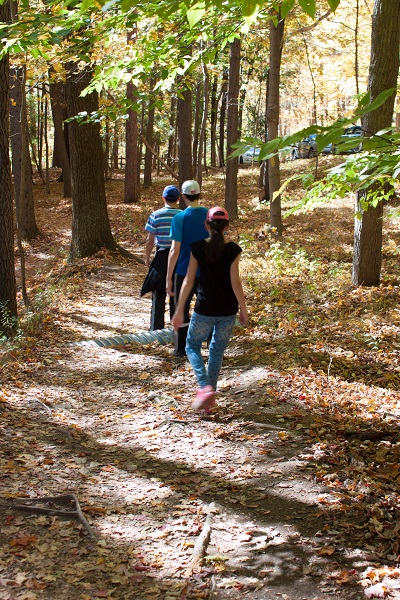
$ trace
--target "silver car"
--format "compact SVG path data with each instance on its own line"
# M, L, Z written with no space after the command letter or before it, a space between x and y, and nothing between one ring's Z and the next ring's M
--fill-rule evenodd
M310 134L302 140L294 145L291 152L291 158L294 160L300 158L312 158L316 156L318 152L317 149L316 134Z
M259 158L260 148L258 147L250 147L245 153L239 156L239 163L245 165L252 165L253 163L257 163Z

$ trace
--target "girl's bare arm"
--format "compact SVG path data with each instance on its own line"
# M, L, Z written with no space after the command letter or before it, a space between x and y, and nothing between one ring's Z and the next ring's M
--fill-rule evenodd
M246 305L246 302L243 290L239 272L239 260L240 256L237 256L235 260L231 263L230 272L231 284L239 305L239 321L242 325L246 325L248 321L248 313Z

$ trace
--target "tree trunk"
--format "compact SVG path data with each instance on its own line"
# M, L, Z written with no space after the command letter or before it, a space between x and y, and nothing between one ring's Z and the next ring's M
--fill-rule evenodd
M203 162L206 166L206 153L205 149L206 133L208 112L209 92L209 77L207 68L205 64L203 64L203 74L204 78L203 91L203 100L202 123L201 121L199 140L198 149L197 172L196 177L198 182L200 186L202 185L203 167Z
M132 105L127 111L128 117L126 122L125 143L125 168L124 191L124 204L138 203L140 200L140 164L138 150L138 115L133 106L136 99L136 87L131 81L127 83L127 99ZM136 25L133 30L127 34L127 43L133 43L136 38Z
M192 148L192 144L191 140L192 136L192 95L190 89L185 89L182 94L182 97L179 97L177 103L177 115L178 137L178 162L179 168L178 172L180 185L186 180L193 179Z
M37 100L38 122L38 139L37 150L38 168L40 176L43 182L45 182L43 171L43 120L44 113L43 108L44 95L43 84L41 86L38 82L37 87Z
M375 0L374 10L372 18L371 49L371 55L368 88L372 101L385 89L396 88L399 69L400 25L400 5L399 0ZM355 218L354 247L352 281L353 285L376 286L380 285L381 257L382 247L383 201L375 208L371 206L364 208L367 191L358 194L356 211L362 218ZM380 130L392 126L392 122L395 97L395 92L379 109L365 115L362 120L363 133L369 136L374 134Z
M140 199L140 171L138 149L138 114L132 107L127 110L128 116L126 123L125 158L125 172L124 195L124 204L138 203ZM132 82L128 82L127 87L127 99L133 103L136 98L136 89Z
M107 210L104 181L104 161L100 131L100 125L96 123L80 123L71 120L69 130L71 175L72 185L72 237L70 258L80 258L94 254L101 248L116 249L116 244L111 233ZM79 72L76 63L70 63L67 67L66 95L68 114L69 118L74 117L80 113L90 114L99 109L98 94L94 92L83 97L79 96L90 82L93 75L89 67Z
M199 134L201 118L201 105L202 85L199 81L196 86L196 93L194 105L194 116L192 152L193 162L193 171L197 174L198 170L199 154L202 152L199 149Z
M172 168L174 166L175 158L176 158L175 154L176 134L175 136L176 122L176 111L177 101L175 96L172 96L171 100L169 121L170 131L168 139L168 149L167 162L168 166Z
M36 222L34 206L32 179L32 170L30 158L28 137L27 132L28 125L24 99L25 89L24 80L25 82L24 67L12 67L10 75L10 126L12 157L12 165L17 213L19 216L19 228L22 239L31 240L35 238L39 233L39 229Z
M118 130L118 126L116 122L114 125L114 135L112 145L112 165L114 170L118 170L119 168L118 158L119 150L119 143Z
M224 152L225 146L225 125L226 115L227 101L228 79L228 70L224 67L223 74L223 79L221 89L221 103L219 125L219 158L218 162L220 167L225 167L225 156Z
M0 237L1 241L0 248L0 332L6 335L10 335L16 325L11 320L17 316L16 287L14 259L13 210L13 202L11 172L9 153L10 130L9 125L9 105L10 101L9 90L9 58L7 54L0 59ZM7 2L0 5L0 23L8 22L10 18L10 6Z
M48 101L47 90L46 92L44 110L44 133L45 155L45 171L46 193L50 195L50 182L49 159L49 153L48 130Z
M230 56L227 110L227 159L233 150L232 144L238 141L239 137L239 132L238 128L239 122L239 91L240 63L241 43L238 37L230 44ZM237 196L238 157L227 160L226 171L225 205L231 219L236 219L238 215Z
M263 160L260 165L259 184L259 198L260 202L270 202L269 183L269 176L268 172L269 162L268 160ZM268 141L267 112L268 98L269 70L266 77L265 100L265 141Z
M154 103L155 99L152 93L155 85L155 78L152 76L150 80L150 92L148 106L148 112L145 137L148 143L152 148L154 145L154 128L155 108ZM152 184L152 174L153 156L151 152L147 146L145 152L144 172L143 187L150 187Z
M284 20L280 18L280 14L278 14L278 22L276 26L272 20L270 23L270 57L267 105L267 125L268 141L275 139L278 135L279 120L280 112L280 74L282 49L284 30ZM281 210L281 200L280 195L273 200L273 195L280 187L280 171L279 156L269 159L268 170L270 205L270 222L272 233L279 239L282 235L283 228Z
M64 122L66 118L66 110L64 94L64 85L60 82L54 82L49 85L50 96L52 113L54 130L54 148L57 149L57 154L60 166L62 170L63 192L64 198L68 198L72 196L71 183L70 163L67 142L67 133L66 129L67 125Z
M217 155L216 132L217 119L218 101L217 95L218 83L218 76L214 75L212 82L211 88L210 101L210 165L214 167L217 165Z

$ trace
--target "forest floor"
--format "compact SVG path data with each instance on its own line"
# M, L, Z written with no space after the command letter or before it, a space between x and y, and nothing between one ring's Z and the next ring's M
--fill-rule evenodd
M62 199L61 184L52 183L50 196L36 185L37 219L43 235L25 248L32 310L22 316L20 337L0 347L1 374L0 391L0 507L0 600L125 600L264 599L310 600L400 597L399 543L400 539L400 439L399 432L400 396L399 219L385 220L382 285L375 289L351 288L353 210L350 201L339 201L288 217L283 247L271 243L265 231L269 209L257 201L256 170L244 169L240 171L239 217L230 234L244 249L241 265L251 315L249 327L237 329L225 356L215 415L203 419L190 409L196 385L189 363L173 360L168 344L130 345L106 348L80 344L84 340L148 330L150 298L138 295L147 269L141 264L104 252L74 263L67 262L71 215L70 201ZM113 180L107 186L110 218L117 241L138 255L143 255L145 218L160 204L161 190L170 180L159 176L138 207L122 204L123 181ZM76 518L37 513L27 500L70 494L79 501L81 511ZM218 173L203 183L205 206L223 202L223 182ZM212 531L202 564L194 559L196 546L208 524ZM67 511L77 510L68 497L39 506ZM293 186L287 207L302 193ZM283 169L307 168L306 160Z

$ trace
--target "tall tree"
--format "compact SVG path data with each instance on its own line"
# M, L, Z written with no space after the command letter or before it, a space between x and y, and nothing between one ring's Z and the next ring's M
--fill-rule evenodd
M232 145L239 140L239 101L240 61L241 43L239 38L235 38L230 47L230 56L227 107L227 157L233 150ZM238 218L237 195L238 157L227 160L226 171L225 205L232 219Z
M372 22L371 43L371 55L368 86L371 100L375 99L381 91L397 87L397 81L399 70L400 32L400 0L375 0ZM356 212L358 216L355 220L353 265L352 279L353 285L378 286L380 282L382 243L383 201L379 202L377 206L366 205L369 190L358 192ZM361 121L364 134L370 136L381 130L392 126L395 97L395 92L379 109L366 114Z
M28 128L25 95L25 69L21 66L13 66L11 70L10 83L10 125L12 156L12 168L14 179L14 185L18 224L22 239L31 240L35 238L39 232L35 216L32 177L32 172L29 149Z
M140 199L140 165L138 147L138 113L134 106L137 99L137 89L133 82L130 80L127 84L127 100L130 105L127 112L128 118L126 122L125 143L125 169L124 192L124 204L138 203ZM134 29L127 34L127 41L128 45L135 42L137 35L137 26L135 25Z
M194 173L197 173L198 169L199 138L200 125L201 119L201 109L202 84L199 80L195 86L194 113L193 132L192 149L193 169ZM201 155L201 148L200 153Z
M209 77L208 70L205 64L203 64L203 106L201 123L200 127L199 142L199 147L197 165L196 178L200 185L202 185L203 168L206 164L205 158L206 154L204 150L206 142L206 135L208 111L209 97Z
M210 162L211 166L215 167L217 163L216 132L216 128L218 112L218 99L217 95L218 85L218 74L214 73L212 80L210 95Z
M228 75L228 69L224 67L222 76L221 97L221 102L219 122L219 158L218 163L220 167L225 167L225 126L227 106Z
M71 258L80 258L92 255L101 248L116 249L117 247L112 235L107 210L104 180L104 160L99 123L87 122L78 123L76 119L69 122L70 158L72 189L72 225ZM93 92L82 97L81 93L90 83L92 76L92 70L87 66L81 71L74 61L67 65L66 95L67 107L69 118L73 118L80 114L89 114L98 111L99 105L97 92Z
M169 127L168 144L167 159L167 163L169 167L173 167L176 155L175 149L176 145L176 114L177 100L175 95L172 95L171 99L169 115Z
M192 94L189 88L186 88L178 98L177 105L177 121L179 170L178 172L180 185L186 180L193 179L192 148Z
M11 334L13 327L9 317L17 317L16 286L14 260L13 211L13 202L11 172L9 153L9 61L7 54L0 59L0 237L1 241L0 248L0 331L6 335ZM10 5L8 1L0 5L0 23L8 23L10 18Z
M155 99L153 91L155 84L155 78L153 73L150 79L150 90L149 95L147 116L146 131L146 140L152 149L154 146L154 130L155 108ZM144 168L144 176L143 183L144 187L150 187L152 183L152 174L153 156L150 148L146 145Z
M66 115L66 108L64 94L64 84L60 81L50 81L49 87L54 131L54 149L57 154L59 165L62 169L63 191L64 198L71 197L71 182L70 163L68 147L68 123L65 123ZM51 70L49 75L54 76L54 74Z
M270 22L270 56L268 78L267 113L267 128L268 142L278 137L278 133L280 113L280 78L283 38L284 34L284 19L282 19L280 13L275 13ZM281 237L283 229L281 207L281 199L279 195L274 199L273 194L280 189L280 172L279 155L269 159L267 172L268 173L270 204L270 223L272 231L277 237Z

